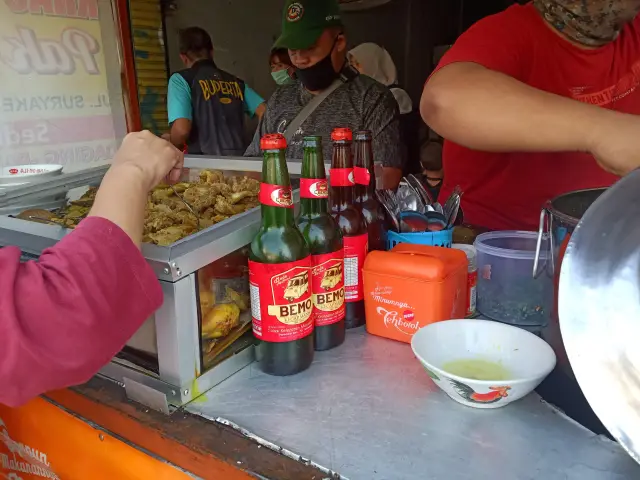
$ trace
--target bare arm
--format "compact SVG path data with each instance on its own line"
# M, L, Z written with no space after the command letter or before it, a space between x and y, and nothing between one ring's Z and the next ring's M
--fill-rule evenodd
M0 336L9 348L0 349L0 403L17 406L46 391L85 382L116 354L146 319L162 304L162 291L154 273L136 247L140 240L145 201L148 190L168 175L170 181L176 181L182 166L182 154L167 142L159 139L149 132L137 132L126 137L99 189L91 214L57 244L43 252L38 262L20 262L20 250L14 247L0 248L0 307Z
M186 145L191 131L192 125L191 119L183 118L178 118L172 123L170 133L170 142L177 148L181 150Z
M261 119L265 112L267 107L266 104L266 102L262 102L256 109L255 114L258 118L259 119Z
M443 68L432 77L425 87L421 101L421 113L425 122L443 137L470 148L491 151L590 151L588 140L591 132L596 129L599 122L606 121L609 112L599 108L535 89L511 77L473 63L454 63Z
M640 165L640 151L637 139L640 126L640 122L635 116L616 112L563 97L536 89L506 75L483 67L477 64L463 62L449 65L434 74L425 87L421 101L421 114L426 123L443 137L467 147L480 150L500 152L517 151L537 151L546 152L579 151L592 153L604 168L614 173L623 174Z

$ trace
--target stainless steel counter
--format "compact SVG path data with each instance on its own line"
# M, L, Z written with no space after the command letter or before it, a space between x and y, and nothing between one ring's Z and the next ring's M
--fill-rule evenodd
M268 448L283 448L288 455L297 454L340 475L326 477L354 480L526 480L621 480L640 478L640 467L618 445L583 428L544 402L534 393L520 401L496 410L475 410L453 402L431 382L407 345L371 336L362 331L349 332L345 344L335 350L317 354L315 362L309 370L293 377L277 378L262 374L253 363L226 380L187 407L189 411L223 422L229 421L242 427L245 435L254 436Z

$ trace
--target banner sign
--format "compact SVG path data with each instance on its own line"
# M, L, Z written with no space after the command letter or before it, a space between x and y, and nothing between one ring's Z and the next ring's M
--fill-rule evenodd
M105 480L163 479L168 480L186 480L193 477L164 461L155 458L62 410L62 409L39 397L23 407L14 409L0 405L0 480L82 479Z
M111 9L99 10L98 0L1 0L0 6L0 84L0 167L21 164L59 164L75 169L87 164L111 159L116 149L116 136L109 96L100 18L104 13L113 22Z

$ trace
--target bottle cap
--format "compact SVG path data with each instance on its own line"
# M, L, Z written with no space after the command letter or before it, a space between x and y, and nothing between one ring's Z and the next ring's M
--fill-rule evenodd
M352 137L353 137L351 129L347 128L335 128L332 132L331 137L334 142L341 141L352 141Z
M265 134L261 139L260 146L262 150L278 150L287 148L287 144L286 140L284 136L280 134Z
M363 141L372 140L372 132L369 130L359 130L354 133L354 136L357 141Z

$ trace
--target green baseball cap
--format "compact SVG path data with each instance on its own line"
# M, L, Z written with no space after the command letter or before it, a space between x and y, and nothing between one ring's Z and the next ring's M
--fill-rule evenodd
M284 6L281 35L274 44L274 48L285 48L294 50L310 48L317 40L324 30L329 27L342 26L339 4L337 0L287 0Z

